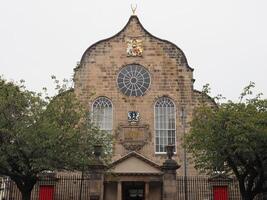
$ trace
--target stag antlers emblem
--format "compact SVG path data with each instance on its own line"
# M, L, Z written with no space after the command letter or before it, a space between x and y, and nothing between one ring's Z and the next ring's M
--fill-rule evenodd
M135 8L131 3L131 9L133 13L134 16L136 11L137 8L137 4L136 3Z

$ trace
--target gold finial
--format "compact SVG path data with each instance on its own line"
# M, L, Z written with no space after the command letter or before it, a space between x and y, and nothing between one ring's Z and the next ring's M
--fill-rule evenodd
M133 15L137 15L135 13L137 8L137 4L136 3L134 8L132 4L131 5L131 9L133 13Z

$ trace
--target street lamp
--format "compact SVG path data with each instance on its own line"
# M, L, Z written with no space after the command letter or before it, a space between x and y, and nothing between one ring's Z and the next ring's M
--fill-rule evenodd
M187 181L187 156L186 149L184 146L183 152L184 168L184 184L185 196L185 200L188 200L188 196ZM180 114L182 124L183 132L183 137L185 141L186 129L186 111L184 105L181 109L181 116Z

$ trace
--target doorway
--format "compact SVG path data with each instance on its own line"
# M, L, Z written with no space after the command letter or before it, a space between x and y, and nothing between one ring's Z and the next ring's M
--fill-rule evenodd
M214 200L228 200L228 191L227 186L214 186L213 188L213 192Z
M123 182L122 185L122 200L144 200L145 189L145 185L144 182Z
M41 185L39 191L39 200L53 200L54 188L54 186L48 185Z

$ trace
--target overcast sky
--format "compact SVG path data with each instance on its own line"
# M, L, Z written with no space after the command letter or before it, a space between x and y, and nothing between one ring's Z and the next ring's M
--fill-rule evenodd
M230 99L237 99L243 87L251 81L256 83L257 91L263 92L266 99L267 95L267 0L134 0L0 0L0 72L6 79L17 80L22 79L26 80L26 85L30 90L39 91L45 86L51 90L53 86L50 75L54 74L60 79L73 77L73 69L85 50L92 44L102 39L112 36L121 30L127 22L131 14L130 4L137 4L137 15L145 28L155 36L168 40L178 45L184 52L187 57L189 65L194 68L195 88L200 90L204 84L209 83L212 89L212 95L221 94Z

